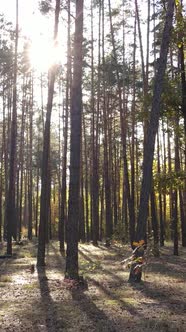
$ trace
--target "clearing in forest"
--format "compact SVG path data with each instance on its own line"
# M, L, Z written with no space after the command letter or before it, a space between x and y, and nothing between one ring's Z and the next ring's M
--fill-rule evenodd
M109 248L105 248L102 244L95 248L92 244L84 244L79 246L79 253L80 273L84 276L86 283L77 287L73 282L64 281L65 258L60 255L57 241L52 241L47 247L47 268L38 270L34 268L36 263L37 243L26 242L23 246L14 246L15 258L0 260L0 332L9 331L14 332L29 331L38 332L42 331L51 332L59 331L74 332L84 331L89 332L112 332L116 331L145 332L155 331L162 332L186 332L186 249L180 249L180 256L176 257L172 255L172 249L168 246L162 249L160 258L151 257L143 275L143 281L139 284L128 284L129 271L120 266L120 261L131 254L128 246L113 245Z

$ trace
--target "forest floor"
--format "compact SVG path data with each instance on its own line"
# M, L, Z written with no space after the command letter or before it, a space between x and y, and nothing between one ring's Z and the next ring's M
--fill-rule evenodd
M129 332L186 332L186 250L180 248L180 255L176 257L172 255L172 248L168 246L160 250L162 255L158 258L150 257L140 284L128 284L129 271L120 264L121 260L128 257L131 253L129 247L114 244L109 249L100 244L97 248L90 244L83 244L79 246L79 254L80 272L86 280L86 284L78 287L72 283L64 280L65 258L58 252L58 245L57 241L52 241L47 248L46 268L39 270L32 268L36 263L37 246L36 242L26 242L21 246L14 246L15 258L0 259L0 331L19 332L23 331L44 332L78 332L82 331L91 332L120 332L124 331ZM1 247L0 255L5 252L5 248Z

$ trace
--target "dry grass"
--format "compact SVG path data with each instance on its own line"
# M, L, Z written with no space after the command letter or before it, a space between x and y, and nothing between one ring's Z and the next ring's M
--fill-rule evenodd
M186 332L186 249L181 249L179 258L172 256L170 246L163 249L160 258L151 258L145 272L145 278L142 283L132 285L128 283L128 271L120 265L120 261L130 254L130 249L126 246L113 245L109 249L103 246L95 247L91 245L80 245L79 251L80 273L86 278L87 284L83 287L77 287L64 281L65 259L59 254L57 242L53 241L47 248L47 268L40 271L35 270L31 272L30 266L36 263L36 243L29 243L14 249L16 251L17 259L2 260L0 267L0 286L1 290L0 313L0 331L24 332L31 331L35 332L44 331L51 332L55 331L72 332L86 331L91 332L118 332L126 331L133 332Z

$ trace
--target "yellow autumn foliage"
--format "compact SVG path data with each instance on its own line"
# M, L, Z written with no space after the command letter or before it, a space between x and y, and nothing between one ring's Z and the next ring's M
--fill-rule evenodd
M141 246L146 242L143 240L141 240L138 242L135 241L131 244L136 247Z

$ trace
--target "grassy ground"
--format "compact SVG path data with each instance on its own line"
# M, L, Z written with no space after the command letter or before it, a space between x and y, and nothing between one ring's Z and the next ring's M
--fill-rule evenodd
M32 266L36 264L36 257L37 247L36 243L26 243L22 246L15 246L16 259L0 259L0 332L9 331L14 332L29 331L38 332L43 331L50 332L61 331L72 332L87 331L104 332L111 331L148 332L152 331L165 332L186 332L186 250L180 249L179 257L172 256L172 248L168 247L162 249L160 258L150 258L143 277L143 283L132 285L127 282L129 271L123 268L119 262L130 254L130 249L125 246L112 245L109 249L103 246L95 247L91 245L80 245L79 249L80 255L80 273L85 277L86 283L83 287L77 287L72 283L64 281L64 273L65 259L59 254L57 242L52 241L47 249L47 267L39 271ZM1 254L6 249L2 248Z

